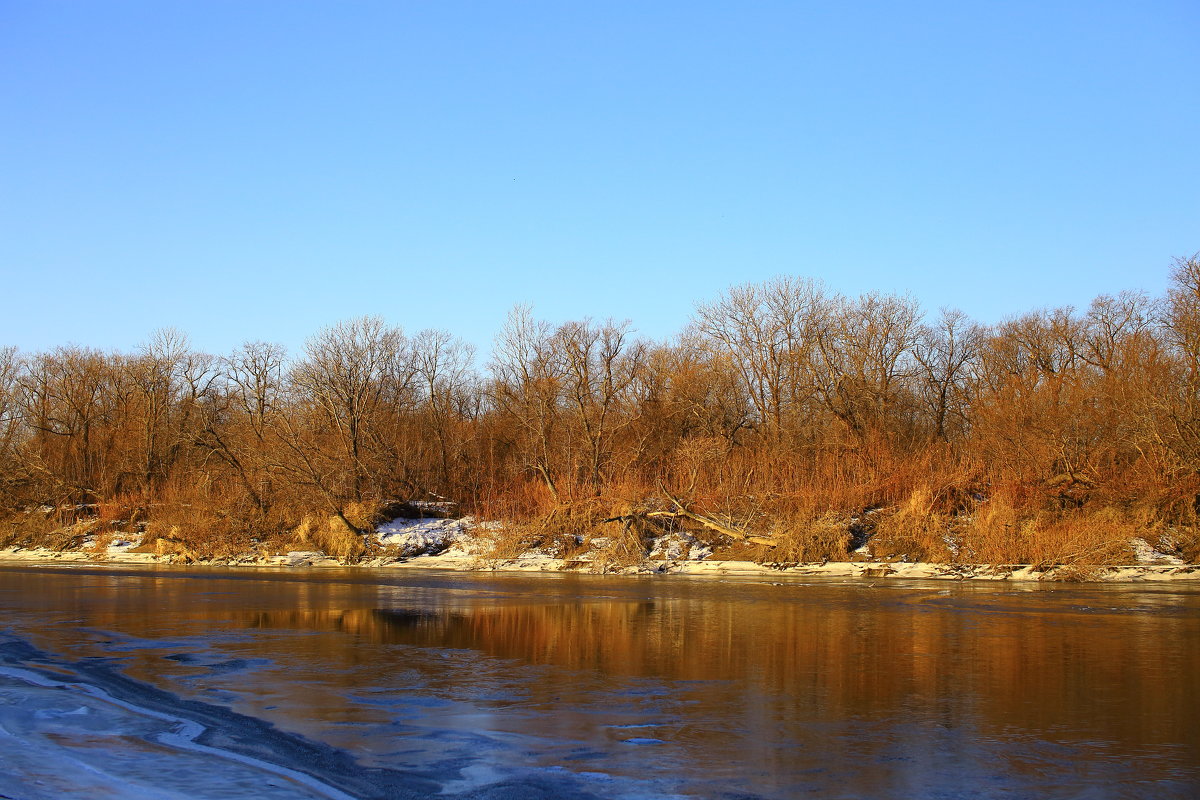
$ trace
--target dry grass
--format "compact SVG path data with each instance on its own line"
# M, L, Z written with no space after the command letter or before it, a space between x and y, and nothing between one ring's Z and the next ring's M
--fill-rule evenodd
M1196 564L1200 563L1200 535L1194 528L1181 535L1182 537L1182 543L1179 549L1179 553L1182 559L1191 564Z
M117 537L117 533L108 525L101 521L97 526L92 536L92 541L85 549L92 557L101 559L105 558L109 547Z
M15 513L4 521L0 530L0 547L44 548L56 552L60 552L82 548L88 536L108 529L97 517L88 517L63 524L58 514L39 510Z
M102 528L99 520L92 518L82 520L66 526L49 531L41 542L35 542L35 546L43 546L57 552L79 549L83 546L86 538L98 532Z
M384 511L393 504L384 501L372 500L366 500L359 502L349 502L343 510L343 514L349 522L360 530L367 531L372 529L380 523L387 521Z
M154 517L146 524L141 546L136 550L161 554L178 554L187 561L214 560L234 557L253 550L249 533L236 519L212 509L194 508L183 504L154 509Z
M319 517L311 514L304 516L300 522L292 531L293 542L296 549L308 549L320 551L333 558L346 563L358 562L372 550L367 537L350 527L338 516ZM358 520L364 520L360 509L355 509ZM347 518L357 526L356 520L346 513Z
M146 514L142 499L138 496L127 494L100 501L96 507L96 515L101 522L114 528L128 527L145 520Z
M62 529L54 514L34 510L19 512L11 515L0 524L0 547L8 548L15 547L49 547L49 542L53 532Z
M1130 543L1132 538L1144 538L1153 543L1163 536L1164 527L1152 514L1109 507L1065 513L1042 511L1022 513L1013 503L1002 498L994 498L981 506L961 530L962 560L983 563L1029 564L1039 568L1062 567L1084 570L1088 568L1132 563L1134 558Z
M494 484L489 485L473 505L473 511L482 518L487 519L520 521L533 519L550 513L558 504L543 481L522 479L511 481L499 481Z
M1156 539L1149 540L1159 551L1177 555L1188 563L1193 564L1200 563L1200 529L1193 525L1174 527L1162 531Z
M881 558L902 558L906 560L934 563L946 563L954 559L955 554L950 534L950 518L936 509L934 495L927 487L918 487L894 510L879 514L870 542L872 554Z
M393 517L397 509L405 505L393 501L375 500L347 503L342 512L345 520L335 514L307 512L299 515L298 521L290 525L281 525L279 534L265 536L261 545L263 549L273 553L280 553L292 550L317 550L344 563L354 563L374 555L388 555L377 544L370 534L377 525Z
M490 532L488 545L482 555L483 560L494 562L511 560L531 550L538 550L552 557L569 559L580 551L581 543L605 527L601 521L608 517L603 500L592 498L584 501L554 507L548 513L507 522L501 527Z
M545 540L545 532L540 526L522 522L506 522L500 527L492 528L484 534L483 547L480 557L484 563L495 563L513 560L526 552L539 546Z
M779 543L773 548L758 546L753 553L754 560L762 562L793 563L835 561L846 560L849 556L851 537L848 520L845 515L830 511L822 511L807 505L791 509L787 515L776 519L768 535Z
M1014 551L1013 544L1020 539L1020 521L1017 509L1007 496L998 495L978 505L971 514L965 516L957 527L957 539L959 547L959 560L966 563L986 563L990 564L1021 563L1020 556Z
M1133 562L1130 539L1143 538L1159 551L1200 563L1200 530L1194 501L1200 482L1174 478L1178 471L1142 469L1110 474L1067 498L1047 490L1044 479L1023 477L1025 472L968 461L945 448L913 453L881 439L855 448L842 443L829 449L784 442L775 454L755 440L734 446L706 437L681 448L653 469L630 463L611 476L598 497L592 484L556 476L558 496L536 475L510 473L479 480L477 495L463 495L473 514L505 524L486 533L483 562L506 562L532 550L570 560L590 550L595 571L616 570L646 561L651 540L671 525L665 518L645 519L646 512L673 510L661 492L659 479L692 510L777 541L776 547L749 544L700 528L695 522L675 520L720 549L716 556L777 564L851 560L853 520L865 507L882 509L862 518L875 558L970 564L1028 564L1052 570L1059 579L1086 578L1094 568ZM276 492L270 512L263 512L236 487L218 482L184 485L180 480L150 499L140 494L114 495L87 506L61 505L50 513L19 511L0 522L0 547L41 546L56 550L80 549L91 535L94 554L102 554L110 538L144 529L143 550L202 561L315 549L348 563L383 552L361 534L393 515L384 502L351 503L343 510L349 526L334 515L312 512L312 499L298 492ZM633 523L603 521L615 517L634 517Z

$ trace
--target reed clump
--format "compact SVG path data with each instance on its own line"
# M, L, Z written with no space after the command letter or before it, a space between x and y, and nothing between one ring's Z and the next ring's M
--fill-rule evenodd
M245 554L253 549L252 534L240 519L222 510L179 503L153 508L152 516L145 526L141 544L136 550L164 555L176 555L185 561L199 561L225 559Z
M295 549L320 551L333 558L346 563L353 563L359 561L371 551L368 539L351 521L347 524L350 517L343 512L343 516L306 514L291 532Z
M1154 515L1143 511L1122 509L1110 506L1070 512L1039 510L1022 512L1012 502L1002 498L993 498L978 509L960 530L964 560L979 563L1005 563L1030 565L1039 569L1069 567L1079 570L1092 567L1128 565L1136 559L1130 542L1138 538L1157 543L1167 529Z
M852 537L848 517L836 511L823 510L810 503L802 501L784 504L776 511L779 515L769 529L768 536L777 542L774 548L758 545L754 551L754 560L781 563L819 562L846 560L849 556Z
M951 517L938 509L933 492L921 485L912 491L898 507L880 512L874 521L874 533L870 540L872 554L879 558L936 563L945 563L955 560L960 548L952 537Z
M1003 564L1010 563L1021 563L1021 556L1013 547L1022 538L1021 529L1023 521L1016 507L1006 495L998 495L977 503L972 510L959 516L956 527L955 540L959 549L959 560L965 563Z

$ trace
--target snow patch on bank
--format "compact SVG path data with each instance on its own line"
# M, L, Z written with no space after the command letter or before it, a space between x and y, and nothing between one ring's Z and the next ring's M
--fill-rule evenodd
M112 535L108 543L104 548L103 552L110 556L117 556L128 553L133 549L141 545L143 539L142 534L132 534L118 533ZM95 551L98 542L102 539L95 534L89 534L82 540L82 549Z
M418 519L398 518L379 525L375 529L375 536L380 545L397 550L399 556L408 558L424 555L437 555L465 544L470 537L470 530L476 526L473 518L466 517L458 519L428 518Z
M712 556L713 550L711 546L702 542L695 537L685 532L671 532L655 538L651 544L649 555L651 561L702 561Z
M1132 538L1130 543L1138 564L1167 564L1175 566L1183 566L1186 562L1177 556L1161 552L1153 546L1144 538Z

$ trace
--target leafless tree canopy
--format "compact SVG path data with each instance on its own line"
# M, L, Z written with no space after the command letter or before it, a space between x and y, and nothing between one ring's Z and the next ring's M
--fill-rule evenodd
M1031 515L1114 514L1181 529L1194 524L1200 499L1200 259L1178 259L1165 298L1134 292L1099 297L1086 309L1040 308L986 327L949 308L927 316L911 297L875 294L844 298L812 280L786 277L732 288L698 308L688 327L673 341L647 342L626 321L584 319L553 324L518 306L499 333L485 370L477 369L473 349L447 331L406 332L374 316L351 320L317 332L294 359L278 345L252 341L222 358L198 353L177 330L160 330L131 354L65 346L34 355L0 348L0 505L12 519L30 509L104 505L206 508L250 534L291 524L309 510L341 515L354 503L448 498L482 514L531 517L580 503L598 504L610 513L655 502L745 513L845 513L911 504L925 515L979 519L1004 507L1011 539Z

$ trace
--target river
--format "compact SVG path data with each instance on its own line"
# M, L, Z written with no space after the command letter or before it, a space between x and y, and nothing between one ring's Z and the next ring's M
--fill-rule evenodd
M0 568L0 797L247 798L726 798L1191 798L1200 796L1200 588L1193 584L1093 585L755 579L428 572L418 570L110 568L93 566Z

